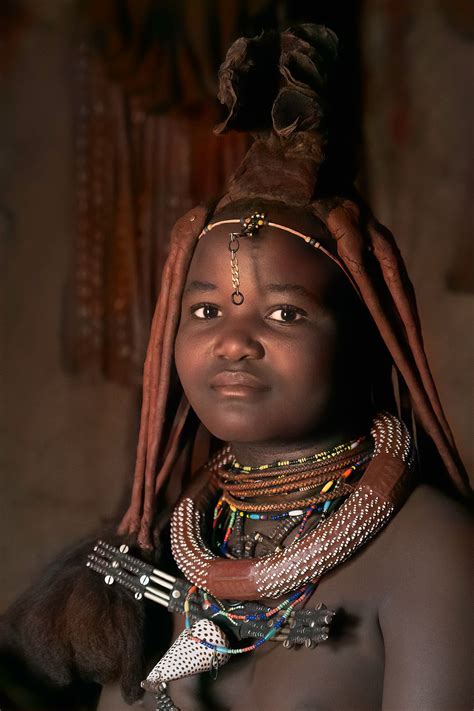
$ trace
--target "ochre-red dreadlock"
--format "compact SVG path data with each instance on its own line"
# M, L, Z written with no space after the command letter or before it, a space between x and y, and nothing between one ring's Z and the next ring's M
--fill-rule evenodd
M408 277L403 260L390 232L370 217L366 228L361 223L360 210L354 202L346 200L329 212L326 223L332 235L337 241L338 253L350 272L402 378L406 383L414 410L423 428L433 441L453 482L460 492L467 493L469 488L467 476L456 449L452 433L445 417L426 357L413 287ZM374 276L377 272L382 274L383 282L375 281Z
M119 533L138 535L139 544L144 548L151 547L150 529L153 518L155 496L165 482L179 454L179 440L189 409L185 396L181 398L166 446L163 451L162 435L165 422L165 414L168 408L168 397L174 350L174 343L180 316L182 294L189 266L198 237L206 221L208 211L202 207L197 207L178 220L172 231L170 250L163 272L161 292L155 310L144 368L142 405L139 437L133 486L130 506L120 525ZM158 467L159 456L162 460Z

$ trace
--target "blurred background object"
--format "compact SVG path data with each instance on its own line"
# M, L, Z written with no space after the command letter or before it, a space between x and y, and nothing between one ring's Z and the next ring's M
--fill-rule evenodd
M133 464L144 350L171 224L191 205L216 195L247 149L247 139L241 134L213 137L212 126L220 117L216 97L216 72L230 43L241 34L254 35L264 28L287 26L299 20L327 24L340 36L349 91L347 106L361 163L359 185L378 217L395 233L416 286L428 353L447 413L468 467L474 463L472 409L474 270L472 230L474 83L472 2L389 0L298 2L267 0L186 0L5 0L0 5L0 251L2 350L1 539L2 575L0 606L3 610L53 555L116 514L126 496Z

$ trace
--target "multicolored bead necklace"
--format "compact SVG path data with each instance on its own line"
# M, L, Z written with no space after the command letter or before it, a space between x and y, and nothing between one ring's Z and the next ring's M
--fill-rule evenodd
M285 502L286 510L282 510L282 505L239 501L237 507L225 489L214 510L213 525L213 537L214 547L223 555L228 555L228 549L229 539L235 529L241 538L243 531L243 521L247 519L261 521L282 521L293 518L293 522L276 532L275 549L299 523L296 539L300 538L304 533L306 525L313 514L326 515L336 508L338 504L353 490L353 485L348 483L348 479L371 457L367 454L359 455L358 461L342 471L339 475L326 481L311 492L311 496L289 502L292 509L288 509L288 497ZM226 514L225 531L219 520ZM218 540L219 528L223 531L222 541ZM244 549L241 542L237 547L238 553ZM249 546L248 553L255 547L255 542Z
M239 620L243 620L248 621L258 619L269 619L282 611L282 615L274 623L266 634L255 642L245 647L235 648L231 648L217 645L193 635L188 630L191 630L190 607L189 603L191 596L199 590L195 585L190 589L184 604L185 616L185 626L188 632L188 638L197 643L215 652L223 654L236 655L253 651L257 649L265 643L277 635L279 631L284 625L298 604L303 604L312 593L316 587L316 583L311 583L302 590L291 594L288 598L274 608L268 608L266 612L258 615L240 615L226 611L223 606L219 601L209 603L216 608L216 615L223 615L228 621Z
M330 450L291 460L280 460L271 465L261 465L257 467L244 467L235 461L216 467L215 472L218 487L223 491L223 499L231 508L242 512L253 513L271 512L278 514L288 508L288 496L298 492L311 492L313 499L309 501L310 494L293 502L293 509L304 508L310 504L322 502L328 498L327 493L331 487L339 486L339 495L351 494L354 488L348 485L347 480L354 468L369 460L372 454L372 444L364 438L359 438L354 441L337 446ZM271 498L270 502L262 502L261 498Z
M372 447L369 442L365 448L366 438L359 438L351 442L339 445L330 450L291 460L280 460L271 465L263 465L256 467L243 466L235 460L215 466L214 473L217 477L222 493L214 509L213 522L213 546L221 555L228 556L229 539L234 531L243 538L243 528L245 520L278 522L275 541L256 532L254 539L260 541L266 538L278 548L291 532L297 529L293 541L297 541L305 535L310 520L314 520L312 528L337 509L354 487L372 454ZM228 648L199 637L191 633L190 598L200 589L194 586L190 589L184 605L186 627L189 639L217 653L235 655L253 651L276 636L285 624L297 605L303 604L316 588L317 580L291 594L276 606L255 614L244 614L242 604L230 608L204 592L205 603L215 617L223 617L230 625L257 620L275 620L265 635L248 646L237 648ZM308 491L306 497L291 500L287 495L295 490ZM275 502L275 492L286 494L283 503ZM232 552L243 549L242 541L233 546ZM272 498L271 502L262 501L265 497Z
M345 452L353 450L363 442L366 437L360 437L349 442L337 445L330 449L310 455L289 460L278 460L271 464L264 464L256 466L245 466L238 463L235 459L231 464L230 468L235 471L254 473L272 469L272 470L300 464L310 464L319 463L322 461L326 461Z

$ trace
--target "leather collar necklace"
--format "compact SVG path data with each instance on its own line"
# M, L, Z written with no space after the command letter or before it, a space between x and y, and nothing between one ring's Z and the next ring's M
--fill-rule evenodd
M230 560L217 557L206 544L203 538L207 512L212 508L211 503L217 492L211 464L206 465L174 510L171 522L171 544L175 562L189 581L218 599L251 600L278 597L310 583L347 559L379 531L402 504L410 491L414 458L413 444L405 425L393 415L382 413L374 419L371 431L374 442L374 455L352 494L346 499L339 509L307 536L284 550L261 558Z

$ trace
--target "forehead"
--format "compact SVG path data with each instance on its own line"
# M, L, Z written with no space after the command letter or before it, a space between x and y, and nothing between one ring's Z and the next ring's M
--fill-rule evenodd
M300 238L269 226L265 226L253 237L244 236L238 238L239 246L237 256L242 284L246 278L251 278L253 284L278 283L295 283L317 292L324 291L331 283L346 279L336 264L328 257L318 250L308 245ZM200 239L192 259L188 275L188 282L195 280L210 282L218 286L229 286L231 273L231 254L229 249L230 229L240 229L238 224L217 226Z

